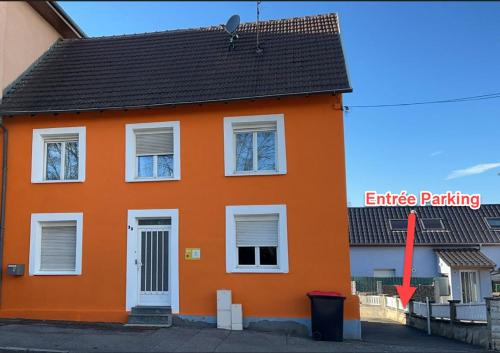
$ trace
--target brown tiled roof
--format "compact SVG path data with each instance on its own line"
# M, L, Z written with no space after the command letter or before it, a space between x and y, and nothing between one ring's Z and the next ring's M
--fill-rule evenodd
M486 222L487 217L500 217L500 204L484 204L477 210L473 210L467 207L436 207L432 206L410 207L357 207L349 208L349 234L351 246L382 245L400 245L405 244L406 236L406 231L392 231L389 222L392 219L407 219L410 210L415 210L417 214L417 220L415 234L415 245L462 245L495 244L500 243L500 229L495 230L490 228ZM421 219L437 219L442 219L444 230L427 230L422 227Z
M256 52L256 23L242 24L239 28L234 50L229 51L229 36L221 26L206 28L168 31L133 35L63 40L57 44L27 73L23 76L5 93L0 111L4 116L31 113L97 110L150 107L196 103L324 93L339 93L352 91L349 82L340 37L337 14L327 14L305 17L260 22L261 55Z
M435 251L438 256L447 264L451 267L472 268L495 268L495 263L491 260L478 249L436 249Z

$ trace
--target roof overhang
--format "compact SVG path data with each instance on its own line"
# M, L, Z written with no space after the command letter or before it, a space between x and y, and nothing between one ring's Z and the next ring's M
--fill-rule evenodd
M348 88L335 90L292 93L276 94L272 95L243 97L229 98L225 99L223 98L215 100L206 100L168 103L149 105L139 105L103 107L92 109L87 108L83 109L74 108L65 110L60 109L56 110L44 110L37 111L33 110L19 111L18 110L12 111L7 110L3 111L0 104L0 115L7 116L32 115L47 114L79 113L90 112L94 112L120 110L148 109L157 108L163 108L194 104L222 103L226 103L238 101L265 99L277 99L289 97L306 96L310 96L324 94L336 95L346 93L350 93L353 91L350 87Z
M87 36L84 32L71 18L55 1L28 1L28 4L36 11L64 38L84 38Z

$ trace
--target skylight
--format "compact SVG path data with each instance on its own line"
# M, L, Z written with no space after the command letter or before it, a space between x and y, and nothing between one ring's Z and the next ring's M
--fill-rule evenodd
M396 231L402 231L407 230L408 222L406 219L391 219L390 221L389 219L391 230Z
M444 229L444 225L441 219L437 218L435 219L424 219L420 220L422 221L423 228L427 230L442 230Z
M499 229L500 231L500 217L498 218L486 218L486 220L490 228L495 229Z

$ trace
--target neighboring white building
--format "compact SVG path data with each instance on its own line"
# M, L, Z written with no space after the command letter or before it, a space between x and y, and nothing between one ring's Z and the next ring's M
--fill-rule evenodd
M441 301L452 299L464 302L481 302L492 293L491 273L500 261L500 204L488 204L475 211L467 207L435 207L431 206L415 207L371 207L349 208L349 218L351 273L353 277L402 277L407 226L407 217L411 209L417 212L412 277L446 277L449 288L449 296L440 296Z

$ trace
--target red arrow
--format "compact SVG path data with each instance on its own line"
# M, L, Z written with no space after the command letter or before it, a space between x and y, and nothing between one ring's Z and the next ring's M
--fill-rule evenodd
M414 236L416 219L416 215L415 211L411 211L411 212L408 216L408 223L406 243L404 264L403 283L402 285L397 285L395 286L398 293L404 309L413 295L417 287L411 287L410 285L412 269L412 263L414 240Z

